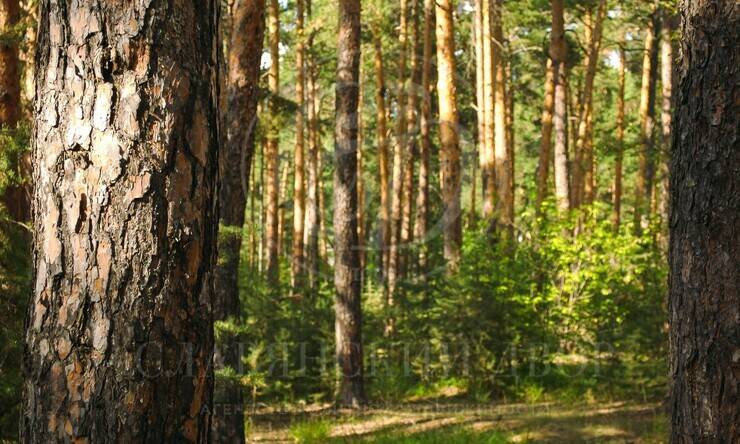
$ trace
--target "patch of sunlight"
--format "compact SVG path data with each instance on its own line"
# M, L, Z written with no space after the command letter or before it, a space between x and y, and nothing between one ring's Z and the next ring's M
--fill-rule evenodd
M581 428L582 433L589 436L591 438L613 438L620 437L628 435L628 433L622 429L612 425L604 424L591 424Z

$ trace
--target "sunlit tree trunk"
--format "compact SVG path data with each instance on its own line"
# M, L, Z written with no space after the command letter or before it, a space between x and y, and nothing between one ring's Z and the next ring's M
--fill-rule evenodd
M606 0L600 0L595 15L592 8L588 9L586 17L586 42L588 46L586 55L585 76L581 99L581 114L578 121L576 145L576 152L580 154L581 163L576 163L576 169L579 173L574 186L574 202L575 206L592 203L595 195L594 166L594 158L592 138L593 104L593 91L601 46L602 32L602 26L606 13Z
M358 244L356 211L357 207L356 181L357 171L357 123L360 50L360 0L338 0L339 15L338 58L336 89L334 200L335 264L334 276L336 291L335 307L336 323L336 354L340 375L338 402L340 406L357 408L365 402L363 379L363 360L361 330L362 326Z
M234 5L231 26L226 85L225 128L225 144L222 148L219 197L220 201L228 203L220 206L220 228L218 244L219 259L215 271L215 294L213 311L214 321L239 320L241 316L238 281L247 190L251 187L248 181L254 155L255 135L257 123L257 105L259 86L259 68L265 24L265 0L241 0ZM234 443L244 442L244 428L241 385L226 380L218 379L215 385L212 436L213 442ZM219 352L214 356L216 368L227 366L235 370L241 367L237 336L219 343Z
M494 56L497 51L493 33L494 20L494 0L479 0L482 8L482 27L484 60L483 69L484 86L483 91L485 122L485 142L482 157L481 171L483 186L483 203L482 214L485 219L489 219L494 216L496 187L495 170L495 67Z
M177 9L166 5L82 0L62 5L46 0L40 2L39 48L36 69L35 127L32 138L34 174L34 287L27 320L21 441L31 443L70 442L209 442L213 383L213 277L218 227L219 97L218 4L214 1L178 4Z
M476 0L475 7L473 30L473 44L475 51L476 75L476 105L477 127L477 162L481 167L485 165L486 121L485 83L484 66L486 59L484 51L483 22L483 2L488 0ZM471 223L474 223L477 217L476 199L477 187L477 168L473 165L473 178L471 188L471 207L470 212ZM481 172L483 194L485 192L485 186L484 171Z
M669 302L672 389L671 443L740 443L740 384L738 340L738 320L740 316L740 249L737 244L740 227L740 151L737 146L738 136L738 84L740 80L740 44L737 31L740 26L740 9L734 0L697 0L682 2L682 47L678 78L671 169L671 188L670 279Z
M304 20L304 0L296 0L296 27L295 31L296 45L296 86L295 90L297 107L295 128L296 136L296 141L294 149L293 222L291 261L291 273L292 285L295 289L304 285L302 277L304 273L304 232L306 197L305 178L305 141L306 97L305 91L306 79Z
M269 51L271 63L268 74L268 85L271 96L269 106L269 117L265 150L266 175L265 180L265 244L266 266L268 278L273 285L277 283L279 278L279 201L280 191L279 138L277 97L279 93L279 52L280 38L279 7L278 0L269 0L268 16Z
M662 101L661 106L661 131L660 170L660 182L658 211L661 221L661 229L664 239L668 231L669 191L669 171L671 156L672 118L673 49L672 42L673 20L666 11L663 15L660 40Z
M315 63L313 49L314 31L312 30L308 40L307 79L308 148L306 171L307 178L306 215L304 234L305 254L305 263L308 279L307 285L314 291L318 285L319 263L319 256L320 208L319 204L321 180L319 166L320 149L318 119L318 90L317 69ZM312 7L311 0L306 0L306 10L308 18L312 18Z
M542 204L548 193L548 184L551 158L554 100L555 86L556 82L555 75L555 68L552 59L548 53L544 89L544 103L541 121L541 135L537 174L537 184L536 207L539 212Z
M19 54L17 42L9 41L0 41L0 128L15 128L21 116L20 100L21 84L20 86ZM14 185L6 188L0 200L7 210L11 218L18 221L27 221L30 217L30 202L27 187ZM0 0L0 33L8 32L18 23L20 10L18 0ZM22 161L6 166L8 168L20 173L21 177L27 176L29 167ZM0 146L0 150L6 149Z
M493 11L493 20L494 54L493 58L494 72L494 119L495 185L496 192L495 207L495 216L498 227L511 236L513 226L513 198L511 185L513 168L507 141L506 115L507 111L506 94L506 78L505 73L506 57L503 44L503 0L494 0Z
M424 276L427 269L428 248L426 239L428 228L429 204L430 157L432 148L431 137L432 110L431 105L432 60L434 45L434 0L424 0L424 17L421 77L421 88L420 92L421 102L420 131L419 156L418 190L416 205L415 234L416 241L419 245L418 260L418 266L421 276Z
M653 151L654 110L655 94L655 78L656 70L655 66L656 40L655 17L651 17L645 32L642 69L642 78L639 109L640 133L639 167L636 186L634 215L635 221L635 230L641 231L644 213L648 211L651 198L652 185Z
M381 34L379 26L374 31L373 41L374 45L374 61L376 88L375 102L376 106L376 132L378 156L379 189L380 197L380 205L379 209L380 227L379 265L381 279L385 282L386 275L389 259L389 246L391 238L389 171L389 158L387 134L387 117L385 93L385 75Z
M550 57L553 62L555 84L553 122L553 130L555 134L554 155L555 194L558 208L561 212L570 210L570 199L567 148L567 138L566 71L565 65L566 49L564 23L564 0L551 0L552 18L552 27L550 47Z
M400 276L400 268L401 226L403 206L403 179L406 143L405 145L406 119L406 114L403 109L406 102L406 88L405 84L407 76L406 64L408 49L408 0L400 0L398 83L396 126L395 130L396 140L393 156L391 191L391 226L387 278L387 293L386 303L388 307L394 307L397 282ZM386 334L390 334L394 329L394 324L392 316L386 321Z
M621 223L621 206L623 183L622 185L623 173L624 139L625 125L625 80L626 60L624 44L624 36L620 42L618 61L618 83L617 102L616 125L616 148L613 197L613 222L617 230Z
M364 103L364 84L362 62L361 58L359 73L359 93L357 119L358 134L357 145L357 211L356 215L357 219L357 224L358 242L360 266L359 270L362 288L364 282L366 253L365 244L365 186L363 174L364 170L364 149L365 131L363 115Z
M437 0L435 9L436 19L437 65L437 90L439 102L440 142L440 177L443 206L444 256L448 272L458 271L461 253L462 233L460 195L461 176L460 153L458 130L457 98L455 86L455 55L453 5L453 0Z

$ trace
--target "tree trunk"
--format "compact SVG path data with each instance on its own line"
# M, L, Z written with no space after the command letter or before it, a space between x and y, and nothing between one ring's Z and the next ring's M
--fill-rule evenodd
M662 92L661 115L661 128L660 175L659 206L658 211L661 222L661 235L665 241L668 231L669 191L669 171L671 155L670 147L672 135L672 100L673 66L673 52L672 43L673 21L669 14L663 9L660 45L661 49L661 78Z
M645 34L639 109L640 129L640 140L639 163L635 201L634 215L635 221L635 230L641 233L644 213L648 210L651 199L652 182L651 177L653 150L653 129L654 125L653 112L655 97L655 56L656 40L655 36L656 28L655 17L652 17L649 23Z
M308 146L307 171L307 189L306 218L304 234L305 252L305 264L308 276L308 286L313 290L318 289L319 259L319 248L320 214L319 199L321 177L319 167L320 146L318 120L318 86L317 71L314 59L313 48L313 41L314 37L313 30L308 40L307 106L308 110ZM306 11L308 16L312 18L311 0L306 0Z
M374 31L374 62L376 82L376 120L380 198L379 216L380 220L380 237L379 256L380 274L382 281L386 282L387 269L389 260L389 246L391 238L390 203L389 168L389 159L387 135L387 118L385 98L385 77L382 48L381 31L378 25Z
M439 104L440 136L440 179L442 191L443 211L442 221L444 234L444 256L449 273L458 271L461 253L462 235L460 196L461 174L457 103L455 84L455 56L453 6L452 0L437 0L435 9L436 17L437 65L438 73L437 88Z
M356 185L357 191L357 211L356 215L357 221L357 227L359 256L360 266L359 270L360 286L363 287L365 272L365 261L366 257L365 240L365 186L363 174L364 168L364 123L363 117L364 101L364 85L363 75L362 60L361 58L359 71L357 124L358 131L357 148L357 181Z
M39 48L36 67L37 94L33 146L35 188L34 199L35 290L29 312L24 363L25 381L21 438L23 442L209 442L213 381L213 284L211 271L215 261L218 220L217 190L219 149L218 76L218 3L211 1L173 6L81 1L60 6L56 2L40 1Z
M336 356L340 372L340 381L338 402L341 406L356 408L365 403L363 379L363 356L361 334L362 325L360 280L358 275L359 259L356 212L357 208L356 180L357 172L357 161L356 157L359 66L360 60L360 0L339 0L338 61L336 83L335 165L334 180L335 285L336 289L335 311L336 317Z
M564 0L551 0L552 12L552 27L550 47L550 56L553 62L555 85L554 100L553 129L555 133L554 158L555 192L558 209L562 212L570 209L570 198L567 149L566 74L565 64L566 52L564 21L563 15L564 11Z
M304 23L304 0L296 0L296 100L297 106L295 130L296 134L296 141L294 149L293 221L291 268L292 287L296 290L304 286L303 278L304 272L304 230L306 199L304 153L306 105L305 94L305 60Z
M623 165L624 143L625 119L625 78L626 60L624 44L624 35L620 41L618 64L618 85L617 102L616 125L616 149L614 181L613 206L613 223L618 230L621 223L621 212Z
M601 48L602 26L606 13L606 0L600 0L595 17L591 8L587 13L586 27L588 32L586 41L588 46L586 57L585 76L581 99L581 111L578 124L576 144L576 152L581 154L581 163L576 163L575 169L579 171L577 183L574 187L574 201L576 208L582 204L589 204L593 202L595 193L594 168L594 157L592 140L593 92L594 82L598 65L599 53Z
M395 127L396 141L393 156L392 175L391 218L390 222L391 228L389 251L387 279L387 291L386 304L389 308L395 305L394 299L398 280L400 276L400 266L401 228L403 205L403 184L405 140L406 122L406 114L403 109L406 102L406 60L408 48L408 5L407 0L400 0L400 14L398 80L396 128ZM386 321L386 334L390 334L394 329L392 316Z
M229 203L220 207L220 229L218 245L219 259L215 271L214 321L234 320L238 322L241 317L238 281L247 192L250 186L248 181L254 153L259 85L259 68L265 24L265 0L241 0L234 5L228 57L225 118L226 143L222 150L219 201ZM212 436L213 442L235 443L244 442L243 398L240 384L218 378L215 385ZM241 368L241 357L238 349L239 337L232 337L219 343L220 352L215 357L215 368L227 366L235 370Z
M476 0L474 18L473 32L476 66L476 105L477 127L477 153L478 157L477 161L481 168L485 165L486 159L485 144L486 146L486 120L485 83L484 65L486 61L484 50L483 21L483 2L488 0ZM473 179L471 187L471 207L470 211L471 225L477 218L476 198L477 178L477 170L475 166L473 168ZM485 194L485 174L482 170L481 174L482 184L482 190Z
M21 116L20 101L20 94L21 90L20 81L18 43L10 41L0 42L0 128L15 129ZM7 210L12 219L18 221L26 221L30 219L30 204L27 186L11 185L6 188L0 200ZM0 33L7 31L18 23L20 10L18 0L0 0ZM29 174L27 165L22 160L17 164L7 165L12 170L19 172L23 179Z
M495 217L497 226L510 237L513 231L513 219L514 215L513 200L511 185L512 180L511 176L513 169L506 134L506 117L507 109L505 89L505 68L506 62L503 43L503 5L502 0L494 0L493 11L493 21L494 53L493 60L495 80L494 85L494 136L496 200Z
M497 51L493 33L494 17L494 0L479 0L482 5L484 66L483 70L484 78L484 90L483 95L485 106L485 143L482 158L481 172L483 180L483 202L482 215L485 220L494 217L496 188L495 169L495 76L495 63L494 58Z
M506 139L507 151L510 162L510 166L508 187L511 198L511 205L510 209L512 223L514 220L514 214L516 206L515 185L516 166L515 157L515 143L514 120L514 105L515 107L512 67L512 55L508 56L505 68L505 92L506 114Z
M669 299L672 389L672 443L734 443L740 441L740 384L738 340L738 320L740 316L740 249L737 244L740 227L740 152L737 148L738 132L737 84L740 80L740 56L737 30L740 25L740 7L732 0L682 2L682 53L676 104L671 175L670 295Z
M292 165L289 163L281 166L279 188L278 211L278 238L277 243L279 256L286 257L288 254L288 249L287 242L285 242L286 234L286 217L287 209L285 204L288 199L288 184Z
M278 0L269 0L268 15L269 51L271 63L268 74L268 85L271 96L269 102L269 117L265 150L266 175L265 182L265 248L267 276L272 285L277 284L279 279L279 201L280 191L279 138L279 131L277 119L278 112L277 97L279 93L279 54L280 38L279 7Z
M544 89L544 103L541 121L541 136L537 174L537 186L536 205L537 211L540 211L542 203L548 195L548 186L551 157L554 102L555 85L556 81L555 74L555 68L552 59L548 53Z
M421 80L421 106L419 156L418 191L416 204L415 239L419 246L418 259L418 266L421 277L425 275L427 268L428 248L426 238L428 229L429 199L430 159L432 146L430 133L432 118L431 99L432 61L434 22L434 0L424 0L424 13L423 46Z

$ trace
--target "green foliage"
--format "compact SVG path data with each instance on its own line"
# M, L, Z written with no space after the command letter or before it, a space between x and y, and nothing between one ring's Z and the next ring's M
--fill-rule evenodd
M24 184L24 179L21 173L22 158L29 150L30 127L21 123L16 130L5 127L0 127L0 193L1 195L8 186L19 186Z
M294 423L290 428L290 435L297 444L321 444L326 442L331 431L331 424L329 421L319 420Z

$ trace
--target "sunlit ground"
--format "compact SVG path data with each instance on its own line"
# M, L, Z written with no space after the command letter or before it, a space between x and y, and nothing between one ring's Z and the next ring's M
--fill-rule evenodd
M664 409L658 403L636 403L626 402L569 404L555 403L470 405L456 402L438 403L428 402L409 403L398 408L368 409L360 413L340 412L318 406L297 412L281 413L260 410L247 418L247 442L260 443L437 443L442 444L483 443L487 444L512 443L662 443L667 441L668 420Z

